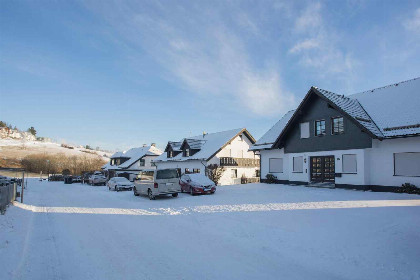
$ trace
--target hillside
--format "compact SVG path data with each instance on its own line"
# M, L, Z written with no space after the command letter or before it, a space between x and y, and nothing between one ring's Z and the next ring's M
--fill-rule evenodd
M108 161L111 154L110 152L99 151L91 150L80 147L66 146L51 142L33 141L29 141L22 139L7 139L0 139L0 167L21 167L20 161L28 155L40 154L51 155L63 154L67 156L86 156L90 158L93 157L101 157L104 161Z

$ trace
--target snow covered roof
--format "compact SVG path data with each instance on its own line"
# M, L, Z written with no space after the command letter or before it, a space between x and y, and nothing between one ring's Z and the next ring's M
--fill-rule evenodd
M246 134L250 138L252 142L256 142L245 128L236 129L214 133L212 133L186 138L179 142L169 142L172 143L182 143L186 140L189 144L192 149L191 145L200 150L193 155L188 157L183 157L183 152L171 158L167 158L167 153L161 154L160 156L153 160L154 162L169 161L176 161L199 160L208 160L211 158L229 142L238 135L242 133Z
M181 141L179 142L169 141L165 150L166 153L169 147L171 147L173 151L181 151L181 147L183 142Z
M352 118L355 122L366 130L372 137L380 139L416 135L420 135L420 77L379 88L366 91L346 96L338 94L325 90L313 86L302 102L300 106L312 92L314 92L331 103L340 110ZM250 150L255 150L270 149L284 131L291 119L296 115L294 110L287 113L265 134L252 146Z
M318 92L338 107L343 111L349 115L367 130L371 132L374 135L379 138L383 138L383 135L375 123L360 104L357 99L351 98L347 96L341 95L324 90L323 89L315 88Z
M351 98L357 99L378 127L385 138L402 136L420 134L420 77L414 79L359 93L347 96Z
M148 155L155 156L153 155L158 156L162 154L162 151L154 146L144 146L146 147L133 148L124 153L123 157L129 157L130 159L119 165L119 168L123 169L129 167L144 156Z
M113 154L110 158L119 158L123 156L123 152L117 152Z
M292 110L288 112L278 121L278 122L259 139L250 149L251 151L267 149L270 149L287 124L289 122L295 111L296 110Z

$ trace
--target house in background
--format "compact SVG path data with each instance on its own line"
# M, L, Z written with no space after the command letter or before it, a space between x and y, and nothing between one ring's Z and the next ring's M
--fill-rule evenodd
M279 183L312 184L324 186L380 191L392 190L407 182L420 187L420 78L410 80L348 96L333 93L314 87L309 90L297 109L287 113L261 138L249 150L260 153L261 163L261 180L265 179L267 174L273 174Z
M248 177L248 182L259 180L259 156L248 150L255 142L251 134L244 128L214 133L205 134L193 137L185 138L178 142L168 142L163 154L153 160L158 169L169 168L176 168L180 170L182 174L187 173L197 173L206 174L206 168L211 164L216 164L225 168L225 170L219 182L219 185L241 184L241 176Z
M125 152L117 152L110 157L110 162L104 165L102 168L107 174L109 179L116 176L125 177L131 181L138 173L140 171L147 169L154 169L155 167L151 161L163 153L160 149L156 148L154 142L149 146L143 144L143 147L133 148Z

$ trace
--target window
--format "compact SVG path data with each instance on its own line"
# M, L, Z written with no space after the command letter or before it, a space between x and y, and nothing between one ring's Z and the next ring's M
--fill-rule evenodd
M303 156L298 156L300 157L293 157L293 172L296 173L303 173Z
M191 173L189 169L190 168L185 168L185 174L187 174Z
M231 169L231 178L237 178L237 169Z
M315 122L315 136L321 136L326 134L325 129L325 120L318 120L316 121Z
M184 157L189 157L190 155L190 150L189 149L185 149L184 153Z
M334 117L336 118L332 118L332 134L340 134L344 133L344 121L343 117Z
M176 169L164 169L162 170L157 170L156 179L170 179L179 178L179 175Z
M305 123L300 123L301 137L302 138L308 138L310 137L309 126L309 122L303 122Z
M353 174L357 173L357 156L354 154L345 154L343 155L342 156L342 172L345 173L353 173Z
M141 171L137 177L137 180L142 180L142 181L146 180L149 181L153 181L154 171L143 171L142 173Z
M399 176L420 176L420 152L406 152L404 153L395 153L394 156L394 175Z
M145 159L140 159L139 164L141 166L145 166Z
M270 158L269 161L269 173L283 173L283 158Z
M167 158L172 158L173 154L174 153L170 150L168 151L167 152Z
M193 169L193 173L200 173L200 169Z

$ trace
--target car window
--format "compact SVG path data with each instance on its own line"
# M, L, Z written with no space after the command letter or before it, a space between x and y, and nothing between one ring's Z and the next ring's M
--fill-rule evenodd
M190 177L186 175L182 176L182 179L185 181L189 181L190 179Z
M156 180L157 179L168 179L179 178L178 171L175 169L165 169L161 170L157 170Z
M139 179L143 181L146 180L153 180L154 172L155 171L144 171L140 173L140 177Z

